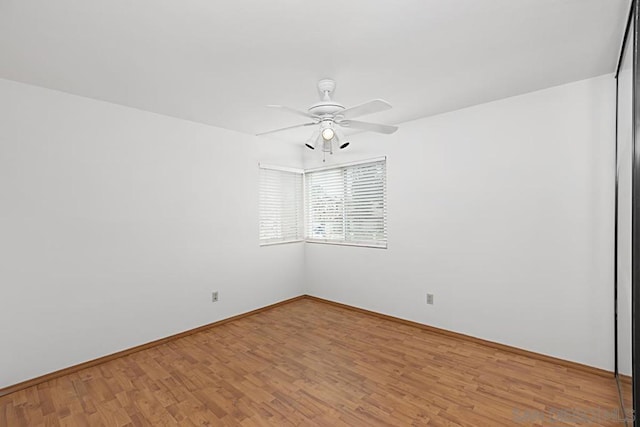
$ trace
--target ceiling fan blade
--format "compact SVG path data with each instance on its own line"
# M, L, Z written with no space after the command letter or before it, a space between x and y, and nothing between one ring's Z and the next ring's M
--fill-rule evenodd
M337 122L340 126L357 129L361 129L367 131L371 131L386 134L391 134L398 130L397 126L388 125L372 123L353 120L346 120Z
M392 108L391 104L381 99L375 99L353 107L347 108L338 113L346 119L348 119L365 115L379 112L387 110Z
M281 105L267 105L268 109L269 108L279 109L293 114L300 115L305 117L317 119L319 117L304 111L285 106Z
M313 125L317 125L317 123L315 122L309 122L311 123L306 123L287 127L269 131L261 133L256 134L256 136L261 136L274 133L283 131L296 128L309 126Z

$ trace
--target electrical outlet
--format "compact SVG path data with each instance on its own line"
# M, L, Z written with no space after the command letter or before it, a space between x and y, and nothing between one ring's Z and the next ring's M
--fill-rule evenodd
M434 295L428 293L427 296L427 304L432 305L434 304Z
M217 302L218 300L218 291L213 291L212 294L212 302Z

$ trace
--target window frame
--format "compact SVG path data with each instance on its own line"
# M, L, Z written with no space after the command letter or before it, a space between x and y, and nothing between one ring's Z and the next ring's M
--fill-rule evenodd
M304 222L305 228L304 233L306 243L347 246L364 247L380 249L388 249L387 220L387 210L388 206L387 199L387 157L383 156L375 158L345 163L325 166L309 169L305 169L304 174ZM382 198L383 196L383 220L384 240L377 243L373 241L367 242L362 242L333 239L323 239L313 238L309 236L308 222L310 218L308 210L309 204L308 200L309 196L308 186L308 174L328 170L343 170L352 167L375 163L384 162L384 184ZM347 224L347 219L344 219L343 226L346 230Z

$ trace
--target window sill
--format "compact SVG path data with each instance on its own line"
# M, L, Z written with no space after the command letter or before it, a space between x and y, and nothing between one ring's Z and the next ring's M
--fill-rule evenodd
M270 242L264 243L262 242L258 245L261 247L266 246L270 246L286 244L294 243L305 242L305 240L301 239L297 239L299 240L293 240L274 242Z
M387 249L387 243L380 244L368 243L343 242L333 241L329 241L313 239L309 239L305 240L306 243L319 244L335 245L346 246L364 247L368 248L381 249Z

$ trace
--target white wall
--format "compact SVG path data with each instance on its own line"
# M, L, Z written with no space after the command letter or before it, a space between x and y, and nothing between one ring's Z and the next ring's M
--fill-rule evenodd
M1 387L302 294L304 246L300 244L258 247L258 161L301 167L300 147L266 141L224 130L0 79L0 383ZM214 304L210 301L212 289L220 291L220 301Z
M312 295L569 360L613 370L613 221L615 89L613 76L604 76L402 124L398 132L390 136L363 134L352 136L352 149L335 154L327 163L337 163L387 154L388 194L388 250L315 244L305 245L306 283ZM320 165L321 153L308 151L305 155L305 167ZM435 293L435 305L426 305L426 292Z

